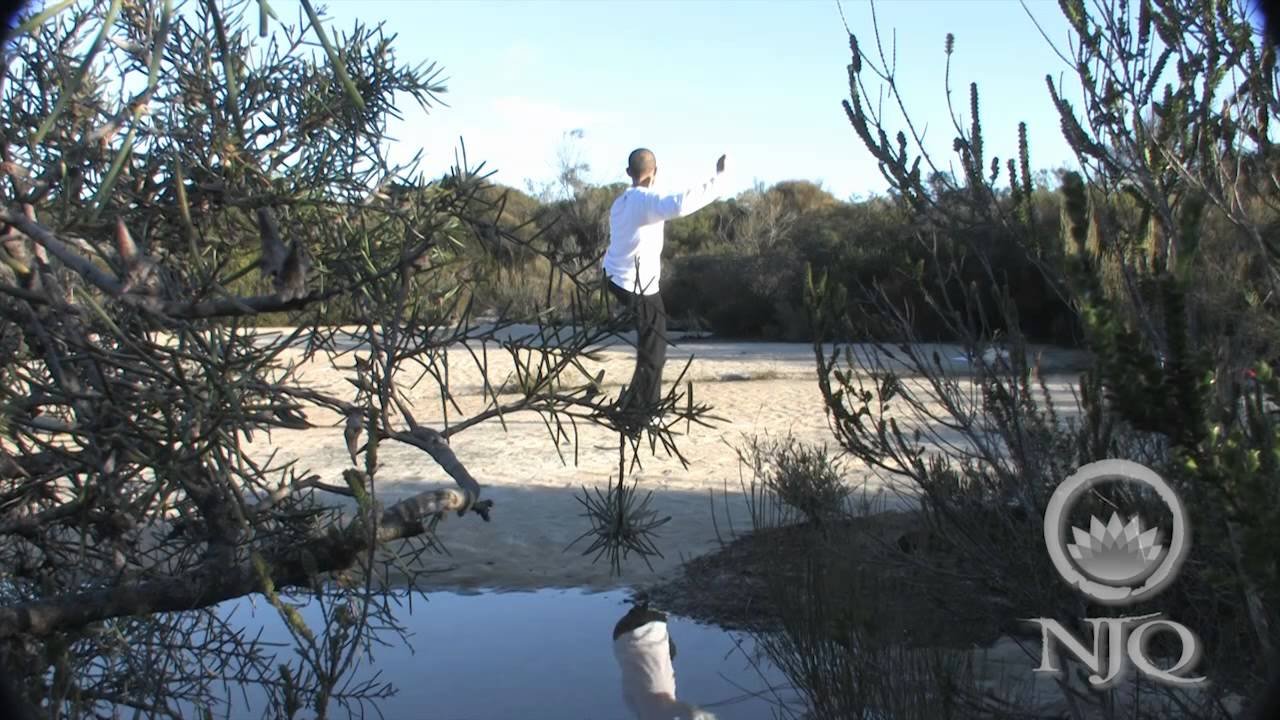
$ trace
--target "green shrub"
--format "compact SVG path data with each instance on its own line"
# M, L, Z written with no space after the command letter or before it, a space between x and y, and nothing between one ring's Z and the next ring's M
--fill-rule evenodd
M828 452L826 446L810 446L790 436L784 439L752 438L739 452L740 461L754 472L752 499L761 507L753 508L753 528L773 527L794 522L797 515L810 525L820 527L827 525L836 518L846 515L850 490L843 478L841 465Z
M833 517L843 514L849 491L825 445L818 447L805 445L794 440L790 440L776 447L773 459L774 471L769 480L769 486L783 502L799 511L810 524L823 525Z

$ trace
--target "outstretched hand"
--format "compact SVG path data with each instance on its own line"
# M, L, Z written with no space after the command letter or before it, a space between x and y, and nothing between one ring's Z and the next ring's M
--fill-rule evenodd
M724 173L726 160L726 155L722 154L719 158L716 164L716 173Z

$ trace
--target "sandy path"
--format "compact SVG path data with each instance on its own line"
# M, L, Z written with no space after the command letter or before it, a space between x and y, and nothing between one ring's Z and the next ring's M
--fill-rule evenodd
M671 382L691 353L694 359L687 376L695 382L695 398L713 406L715 415L726 420L712 429L695 426L678 444L690 464L686 470L676 458L642 456L643 467L633 473L643 490L653 490L655 510L671 518L656 540L664 558L652 558L652 570L636 557L625 564L622 576L612 578L607 562L594 563L578 549L563 550L589 527L576 498L585 488L605 487L617 474L618 438L600 428L580 426L577 465L570 444L561 446L567 462L562 462L543 422L533 413L509 417L505 431L496 421L473 427L452 438L451 446L496 503L492 523L474 517L448 517L439 534L450 555L428 557L421 563L434 571L427 587L441 589L520 589L575 586L603 589L649 582L669 575L684 559L716 549L720 538L750 526L749 511L740 488L740 470L735 450L749 435L793 435L804 442L833 444L818 390L811 347L798 344L697 342L670 351L666 379ZM339 427L321 427L303 431L276 431L271 438L255 437L254 454L277 453L277 460L295 459L311 471L335 481L350 464ZM378 493L382 503L451 481L422 451L390 441L382 446ZM465 353L450 351L450 377L456 400L466 412L483 407L480 375ZM605 386L610 395L629 377L634 359L630 348L620 346L603 351L600 363L588 365L589 372L605 369ZM300 368L300 377L310 386L349 398L353 391L341 372L319 361ZM409 393L420 422L441 428L443 420L436 384L428 378ZM885 486L863 468L850 464L848 481L863 492L876 493ZM311 422L336 425L338 417L312 414ZM1069 396L1060 385L1054 395Z

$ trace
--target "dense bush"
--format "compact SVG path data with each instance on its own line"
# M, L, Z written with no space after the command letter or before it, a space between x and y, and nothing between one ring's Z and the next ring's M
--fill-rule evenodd
M845 513L845 503L851 491L841 476L838 464L829 454L826 447L810 446L793 440L775 445L771 460L772 467L767 482L768 487L786 504L802 514L809 524L821 526Z
M778 292L768 286L781 275L797 275L793 267L779 266L775 258L742 256L725 253L677 258L669 262L664 272L663 291L665 304L671 317L677 321L696 320L699 326L709 329L718 335L734 337L762 337L768 339L801 340L805 338L805 327L781 328Z
M846 310L854 319L858 339L899 340L897 327L888 327L863 310L866 295L878 289L911 316L913 335L922 340L947 341L956 340L945 319L930 305L921 285L930 285L943 303L958 307L976 291L979 305L992 309L1006 296L1018 309L1018 330L1033 340L1072 345L1079 336L1071 309L1045 278L1044 264L1061 264L1061 258L1047 253L1029 254L1025 245L995 228L969 229L936 239L937 246L924 245L915 235L914 224L885 201L875 199L853 203L832 202L802 214L779 241L759 249L725 240L694 241L688 227L679 227L681 247L714 249L682 254L673 251L664 268L664 297L674 320L697 319L701 325L721 336L790 341L806 341L813 334L804 308L803 281L806 265L822 271L852 289ZM1008 318L993 312L986 319L991 331L1008 332ZM1057 233L1057 208L1048 201L1053 211L1043 224L1045 233ZM1004 281L995 285L988 281L986 263L992 266ZM972 251L975 244L984 246L980 254Z
M1161 686L1126 708L1119 688L1081 695L1071 717L1226 717L1231 693L1253 695L1266 676L1280 677L1280 627L1274 623L1280 576L1275 556L1280 503L1280 423L1277 419L1279 336L1280 246L1273 241L1278 197L1270 128L1279 108L1274 48L1260 45L1240 5L1199 0L1150 0L1137 10L1123 0L1063 1L1076 74L1048 80L1049 94L1081 170L1060 176L1058 210L1051 211L1031 182L1025 129L1020 133L1018 156L1004 164L984 156L977 84L970 86L967 124L957 123L952 162L964 170L960 178L922 177L917 168L945 165L892 126L866 98L897 93L890 59L862 55L860 48L882 47L852 35L847 119L880 166L921 242L947 237L917 286L972 357L982 357L996 327L1009 327L1007 360L975 362L976 371L960 376L911 342L834 356L815 345L820 385L836 439L850 455L919 495L930 533L952 552L917 563L923 569L975 578L1010 617L1052 616L1080 631L1104 610L1063 589L1042 558L1010 549L1040 545L1049 493L1081 465L1105 458L1127 459L1154 469L1179 494L1195 524L1195 550L1176 581L1153 603L1108 612L1168 612L1205 641L1200 667L1212 682L1200 696ZM1052 317L1053 297L1065 298L1092 364L1076 383L1042 376L1026 348L1033 327ZM809 285L815 324L846 334L866 321L846 308L859 291L837 272L818 273ZM919 321L898 311L899 293L887 288L866 305L899 338L920 340ZM1158 703L1163 700L1185 704L1176 716ZM1052 390L1067 390L1078 402L1054 400ZM1142 498L1118 504L1127 515ZM1043 284L1022 272L1038 267Z

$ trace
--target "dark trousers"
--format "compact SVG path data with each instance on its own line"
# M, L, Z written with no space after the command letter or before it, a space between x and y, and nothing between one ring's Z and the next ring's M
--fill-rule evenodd
M628 401L654 405L662 398L661 380L666 358L666 313L660 294L646 295L628 292L609 279L608 288L625 310L632 313L638 335L637 342L637 361L631 382L628 388Z

